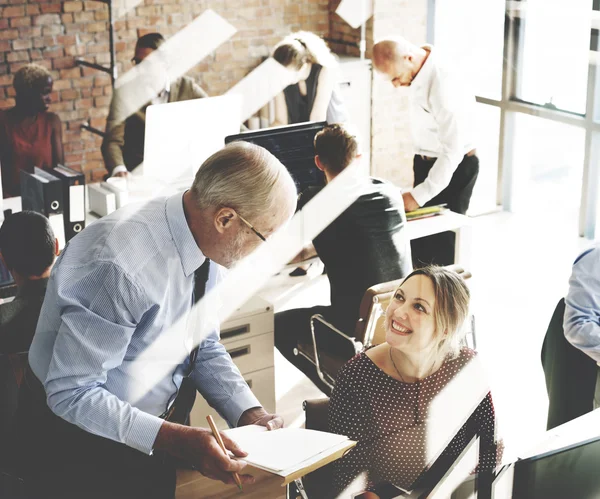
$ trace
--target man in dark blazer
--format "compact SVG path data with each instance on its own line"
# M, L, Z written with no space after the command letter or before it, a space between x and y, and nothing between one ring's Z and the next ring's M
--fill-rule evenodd
M177 102L199 98L207 97L206 93L191 77L183 76L171 82L166 78L165 84L156 95L149 95L145 104L136 111L127 112L127 100L134 96L127 93L133 91L131 85L116 86L112 97L105 135L101 148L106 168L111 176L125 176L143 162L146 109L148 105L153 104ZM149 33L138 39L132 61L135 65L139 64L162 45L166 41L160 33ZM146 92L145 88L140 88L135 97L139 97L139 92ZM139 80L139 85L143 87L143 82ZM120 91L127 95L119 95Z
M0 354L9 354L28 351L34 335L41 307L44 299L47 283L55 258L58 254L58 242L47 218L37 212L23 211L8 216L0 228L0 258L11 274L17 285L17 295L13 301L0 305Z

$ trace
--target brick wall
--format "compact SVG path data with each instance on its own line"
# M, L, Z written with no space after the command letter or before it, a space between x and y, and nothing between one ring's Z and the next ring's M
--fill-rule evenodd
M373 175L388 179L397 185L407 187L412 186L413 177L412 168L413 151L410 130L410 121L408 109L407 89L396 89L389 83L374 73L372 92L372 149L371 166ZM373 31L374 40L392 34L400 34L416 44L426 44L427 0L374 0Z
M98 180L106 173L99 149L101 138L79 128L87 119L95 128L104 129L112 89L109 75L75 65L75 56L100 64L109 64L108 12L105 4L93 1L0 0L0 108L11 107L14 103L12 76L22 65L33 62L46 66L52 73L55 81L51 111L58 113L63 122L65 157L67 165L84 170L88 180ZM138 35L157 30L169 38L208 8L212 9L238 29L233 37L197 65L189 72L210 95L220 95L255 68L270 51L273 45L289 32L304 29L326 37L329 32L329 0L177 0L143 0L116 21L115 39L119 74L131 68L130 62ZM128 5L136 4L135 0L125 0Z
M354 29L341 18L335 11L341 2L341 0L329 0L329 47L336 53L341 55L360 56L359 46L361 35L361 28ZM366 57L370 59L371 50L373 43L373 17L367 23L365 32L367 44ZM346 43L337 43L332 40L338 40ZM345 44L354 44L355 46Z

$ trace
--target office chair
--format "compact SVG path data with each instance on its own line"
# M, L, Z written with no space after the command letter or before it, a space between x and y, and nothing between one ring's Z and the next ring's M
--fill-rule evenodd
M541 359L544 372L549 402L547 425L548 430L567 422L593 410L593 402L597 373L597 365L593 359L569 343L565 337L563 327L563 319L565 311L565 300L561 299L557 305L548 326L541 352Z
M384 317L385 311L397 287L402 283L403 279L399 279L375 285L367 289L361 301L359 312L359 318L352 336L346 334L327 321L322 315L318 314L311 317L311 323L312 343L299 343L294 351L295 355L301 355L314 365L320 378L328 387L332 390L339 370L346 362L366 347L379 344L385 341L385 334ZM470 329L466 337L465 346L476 349L474 316L470 318ZM471 273L456 265L444 267L453 271L467 279L471 277ZM322 347L322 341L327 338L327 348Z

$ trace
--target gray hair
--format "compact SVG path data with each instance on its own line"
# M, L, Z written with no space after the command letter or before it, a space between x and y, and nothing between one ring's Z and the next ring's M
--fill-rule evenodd
M287 170L276 157L262 147L244 141L237 141L231 143L208 158L199 169L192 184L191 191L200 210L210 207L221 208L226 206L246 217L254 221L266 212L276 208L277 194L283 189L290 190L289 195L295 199L296 193L295 185Z

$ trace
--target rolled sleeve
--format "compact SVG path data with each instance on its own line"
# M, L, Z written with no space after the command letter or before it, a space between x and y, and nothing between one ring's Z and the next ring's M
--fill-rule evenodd
M147 454L151 453L155 438L163 421L157 417L147 414L121 399L106 389L107 372L121 365L137 324L143 315L146 307L142 294L134 282L116 265L104 262L91 262L86 268L75 271L62 269L58 272L69 272L70 276L60 276L65 285L59 288L56 296L57 306L62 310L58 332L46 377L43 381L50 409L65 420L93 434L125 444Z
M563 325L565 337L572 345L581 350L600 364L600 246L596 246L583 253L574 263L569 283L569 290L565 300L566 305Z
M215 332L200 344L192 376L193 381L198 390L207 401L228 423L231 428L237 426L240 418L245 411L252 408L261 406L261 404L250 389L241 374L223 345L218 342L218 337Z

